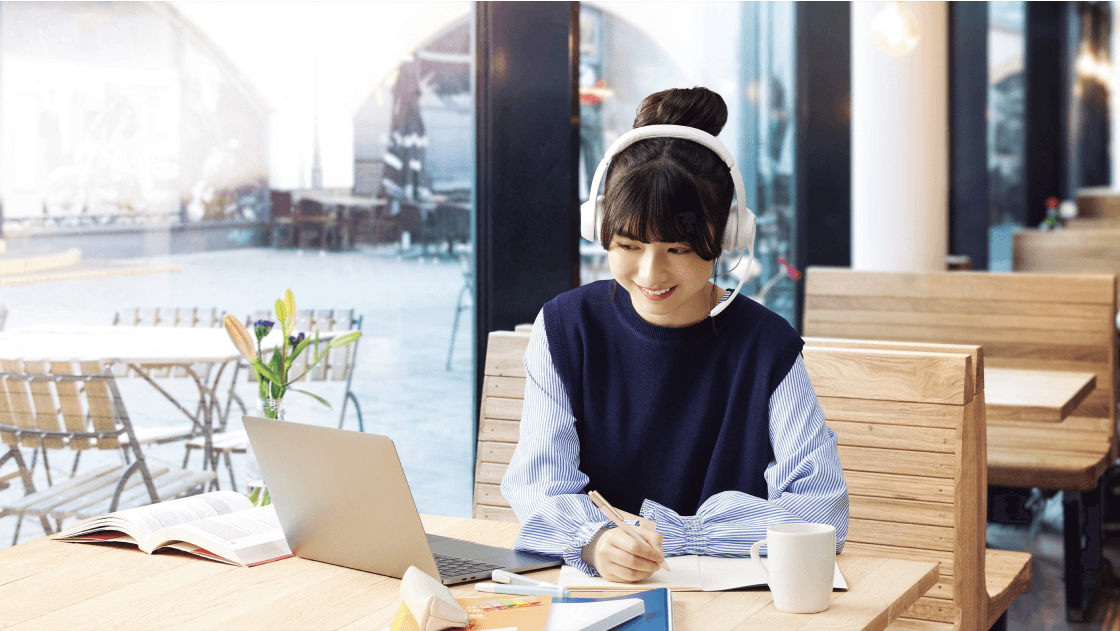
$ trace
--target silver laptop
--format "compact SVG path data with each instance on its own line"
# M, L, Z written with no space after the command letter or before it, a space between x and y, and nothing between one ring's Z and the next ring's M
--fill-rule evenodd
M490 578L493 569L524 572L562 565L559 558L495 547L434 535L426 535L394 445L388 437L244 415L244 425L292 553L300 557L399 578L413 565L448 585Z

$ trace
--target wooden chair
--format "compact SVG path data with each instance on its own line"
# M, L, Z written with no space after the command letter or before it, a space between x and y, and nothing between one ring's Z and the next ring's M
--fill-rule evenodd
M48 535L61 528L63 520L72 517L83 518L169 499L202 485L215 477L215 473L149 466L145 459L113 377L110 373L101 374L99 362L80 362L76 373L71 362L51 362L49 366L44 362L24 362L20 371L0 371L0 438L9 448L0 461L0 466L10 458L18 464L26 495L0 507L0 517L15 514L18 518L13 545L18 538L20 524L25 516L37 517ZM21 452L20 446L42 450L45 465L51 450L71 449L77 453L87 449L131 451L131 463L103 466L57 483L48 479L49 488L37 490Z
M485 364L476 459L473 518L517 522L517 517L500 491L500 485L519 438L519 427L524 399L526 377L524 359L530 335L529 331L521 332L498 331L489 333Z
M984 354L979 346L885 343L807 338L803 354L805 365L829 427L835 431L850 498L850 519L845 551L864 555L940 562L941 580L890 629L987 629L998 623L1015 597L1030 590L1030 554L985 549L986 503L986 468L983 375Z
M996 486L1065 490L1065 544L1066 574L1076 579L1067 580L1067 616L1074 620L1083 615L1088 605L1087 576L1100 571L1100 535L1101 475L1117 456L1116 404L1117 384L1116 277L1109 275L994 274L982 272L895 273L812 267L807 270L803 332L807 336L982 345L987 366L1005 368L1065 370L1097 373L1097 387L1064 422L1051 424L987 418L988 482Z
M359 431L364 433L364 424L358 400L352 389L353 375L360 339L344 347L329 349L327 357L299 381L346 381L346 386L339 418L339 430L344 426L348 405L352 402L356 412ZM235 401L245 415L250 411L235 390L239 373L245 370L249 381L257 381L256 374L245 361L239 361L234 370L225 408L221 413L219 430L212 436L212 450L224 459L232 488L237 489L230 454L246 453L249 443L247 435L243 430L225 431L232 405ZM297 310L295 329L301 331L360 331L365 317L352 309ZM183 467L188 464L192 451L204 449L204 438L196 437L186 443L186 451ZM259 320L275 321L275 315L265 311L259 311L245 319L245 324L251 331L253 322ZM290 374L297 375L306 370L309 350L304 352L291 367Z

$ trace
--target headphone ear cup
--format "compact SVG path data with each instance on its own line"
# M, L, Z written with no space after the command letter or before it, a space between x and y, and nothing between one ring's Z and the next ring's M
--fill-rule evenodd
M756 227L756 217L749 209L745 209L744 224L740 230L739 225L740 217L735 207L729 215L724 232L723 249L729 251L736 249L748 249L753 245Z
M738 239L738 244L739 249L752 249L755 238L756 228L756 216L748 209L745 210L747 216L744 228Z
M586 201L581 206L581 237L593 243L598 241L603 212L602 208L603 204L604 196L598 195L593 199Z

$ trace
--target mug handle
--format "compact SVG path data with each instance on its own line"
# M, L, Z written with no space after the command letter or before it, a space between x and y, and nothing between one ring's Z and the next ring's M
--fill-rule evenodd
M767 539L762 539L753 544L750 549L750 555L751 559L757 561L761 561L758 552L760 546L767 543Z

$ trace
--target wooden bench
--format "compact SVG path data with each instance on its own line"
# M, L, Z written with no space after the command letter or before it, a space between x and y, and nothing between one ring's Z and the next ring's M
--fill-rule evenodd
M1086 574L1099 571L1101 475L1116 457L1117 333L1114 321L1116 310L1116 278L1108 275L993 274L982 272L893 273L815 267L807 269L803 332L808 336L982 345L986 365L1007 368L1065 370L1096 373L1096 389L1061 424L991 419L987 421L988 484L1022 488L1063 489L1067 523L1086 523L1086 545L1081 544L1079 528L1066 528L1067 575L1092 580ZM1088 595L1082 580L1067 580L1067 613L1073 620L1084 614Z
M802 355L829 428L836 432L850 499L850 519L845 551L859 554L940 562L941 578L891 629L950 629L989 629L1000 620L1013 600L1030 589L1030 554L985 549L986 505L985 431L982 350L975 346L873 343L808 338Z
M1092 274L1096 273L1120 275L1120 224L1112 227L1102 226L1086 227L1088 220L1074 221L1075 229L1043 231L1037 230L1024 230L1013 233L1012 268L1015 272Z
M822 404L830 425L840 435L841 454L853 506L846 550L862 554L941 562L941 581L892 628L907 629L947 629L958 617L964 621L962 628L987 629L1001 616L1014 597L1029 590L1030 581L1029 554L984 550L985 501L982 384L974 366L983 366L979 348L928 345L868 350L842 348L856 343L820 341L825 348L806 348L805 360L818 395L825 394ZM517 444L526 377L523 362L529 331L490 333L485 366L475 478L474 518L517 522L516 517L500 490L500 483ZM912 437L922 435L927 439L915 448ZM921 370L910 370L911 364L921 364ZM938 401L923 403L921 397Z

